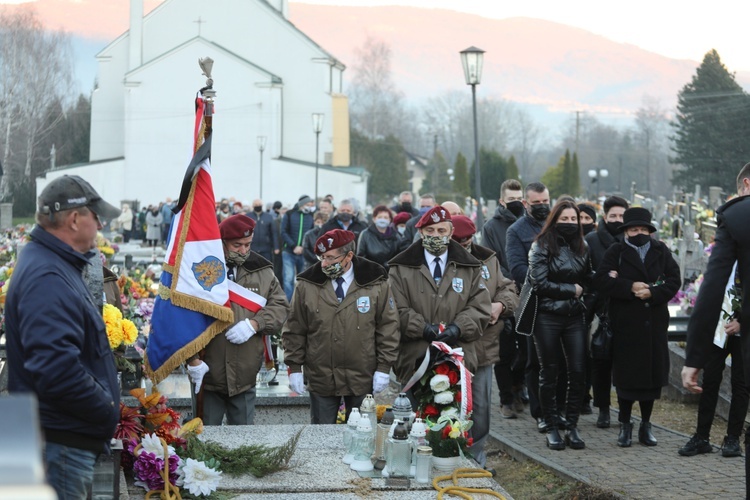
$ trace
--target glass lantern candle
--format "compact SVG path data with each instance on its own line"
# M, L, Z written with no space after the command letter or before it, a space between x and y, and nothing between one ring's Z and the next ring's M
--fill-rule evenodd
M360 472L372 471L374 468L371 459L374 449L374 437L368 418L360 418L356 431L352 437L353 460L350 465L350 469Z
M399 421L393 433L393 435L389 440L389 444L387 464L389 477L409 477L411 464L411 445L405 423Z
M343 442L346 452L343 458L343 463L348 465L351 464L354 458L353 451L353 445L352 441L361 417L358 408L353 408L350 414L343 436Z

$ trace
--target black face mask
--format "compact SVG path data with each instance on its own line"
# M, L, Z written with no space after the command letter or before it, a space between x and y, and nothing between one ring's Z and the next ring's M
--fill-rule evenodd
M339 213L337 217L341 221L345 223L349 222L353 219L353 215L349 213Z
M253 208L254 212L259 213L261 213L263 211L263 207L261 206L254 206Z
M556 223L555 227L558 233L568 242L574 239L579 233L579 228L578 224L570 223Z
M606 222L605 224L606 228L611 235L616 236L618 235L620 231L619 230L623 223L618 221L614 222Z
M550 204L538 204L536 205L531 205L530 212L532 217L538 221L545 221L548 216L550 212Z
M412 204L409 202L403 202L401 205L401 212L406 212L411 213L413 209L412 208Z
M525 208L521 201L511 201L506 204L506 208L517 218L519 218L524 214Z
M595 229L595 225L594 223L591 223L587 224L582 224L583 234L585 235L591 232Z
M633 245L637 247L641 247L649 242L651 238L650 235L642 234L638 234L636 235L627 237L628 241Z

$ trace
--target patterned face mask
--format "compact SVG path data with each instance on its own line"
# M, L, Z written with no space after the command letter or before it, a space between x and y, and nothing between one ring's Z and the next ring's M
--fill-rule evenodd
M231 251L227 251L226 263L232 266L237 267L241 266L245 261L249 255L249 251L246 255L239 252Z
M449 238L448 236L423 236L423 247L431 254L436 256L440 255L445 252L448 244Z
M329 279L334 280L342 276L345 271L341 262L336 262L335 264L331 264L324 267L321 267L322 271Z

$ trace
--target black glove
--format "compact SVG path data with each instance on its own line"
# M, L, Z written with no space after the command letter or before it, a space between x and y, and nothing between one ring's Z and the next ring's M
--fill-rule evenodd
M423 331L423 339L429 342L436 340L439 334L439 326L434 324L429 324L425 324Z
M450 324L445 327L443 331L435 340L449 344L453 344L459 339L460 335L460 330L458 326L454 324Z

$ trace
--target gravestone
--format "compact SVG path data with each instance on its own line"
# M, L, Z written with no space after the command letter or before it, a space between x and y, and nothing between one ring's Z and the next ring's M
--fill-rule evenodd
M12 203L0 203L0 229L8 229L13 227L12 218L13 220L13 207Z

